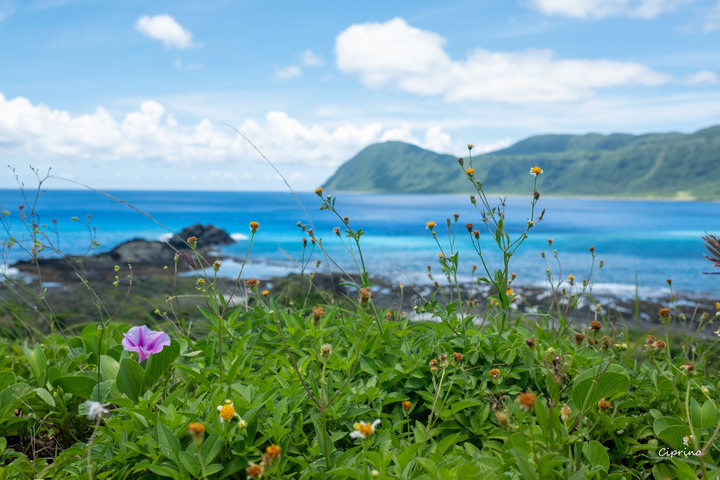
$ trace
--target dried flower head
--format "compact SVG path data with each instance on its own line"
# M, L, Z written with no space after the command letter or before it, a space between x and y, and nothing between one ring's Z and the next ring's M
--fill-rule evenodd
M531 350L535 348L536 344L535 340L531 338L525 340L526 345L531 349Z
M100 421L104 415L109 414L109 409L108 411L106 407L110 404L101 404L100 402L88 400L83 404L87 409L87 415L88 420Z
M406 411L411 409L412 407L412 403L409 401L403 401L402 404L401 403L403 409L406 410Z
M359 290L359 294L361 302L361 304L365 305L368 304L369 300L371 296L371 292L369 288L360 288Z
M468 223L465 225L469 233L471 233L473 229L474 225L472 223Z
M612 407L611 403L603 398L599 401L598 402L598 407L603 411L605 411L611 408Z
M463 358L463 354L458 352L453 352L452 356L455 363L457 363L461 362Z
M464 163L464 159L460 157L460 158L457 159L457 162L462 166Z
M263 471L260 465L254 464L256 463L251 463L246 469L247 479L258 479L262 477Z
M565 403L561 409L560 413L562 421L566 421L571 413L571 408L566 404Z
M509 424L509 416L504 412L500 410L496 410L495 413L496 418L500 427L507 427Z
M582 343L586 337L587 336L583 333L576 333L574 336L576 342L578 346L582 344Z
M280 446L274 444L269 446L266 449L266 454L272 459L279 459L281 455L282 450Z
M189 246L193 249L196 248L197 242L197 238L194 236L189 236L186 241Z
M205 429L205 425L201 422L192 422L188 424L188 429L192 438L197 442L202 440L204 435Z
M313 307L312 311L313 315L313 322L317 325L320 321L325 312L324 307L320 306L316 306L318 307Z
M253 277L253 278L248 279L246 282L246 287L251 288L256 288L259 286L260 282L258 279Z
M660 308L658 311L659 316L662 318L669 318L671 313L671 311L669 308L665 307L664 308Z
M534 407L536 400L535 394L528 392L524 392L518 395L517 400L523 410L528 411Z
M693 373L695 370L695 365L692 363L688 361L679 367L683 369L688 373Z
M666 347L666 343L665 342L661 340L657 340L654 345L655 345L656 348L660 350L664 349Z
M321 346L321 357L325 358L326 359L331 355L332 349L331 345L327 343Z
M590 324L590 328L593 332L597 332L598 331L602 328L602 324L598 321L597 320L593 320Z
M213 264L213 270L216 272L218 272L222 264L220 260L215 260Z

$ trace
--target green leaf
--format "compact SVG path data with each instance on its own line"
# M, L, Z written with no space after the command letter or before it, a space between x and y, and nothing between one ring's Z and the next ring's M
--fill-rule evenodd
M414 458L417 453L424 445L420 443L415 443L396 456L396 460L400 471L403 471L411 460Z
M201 466L195 457L189 453L185 451L179 451L179 457L180 463L194 476L199 476L201 470Z
M176 360L179 355L180 351L179 345L176 341L172 341L170 345L164 347L162 351L158 353L150 355L145 366L145 372L142 381L141 393L146 390L150 389L155 383L168 369L172 363Z
M166 457L179 463L180 442L179 441L168 427L163 424L160 421L157 425L157 437L160 450Z
M345 467L336 468L327 472L328 476L329 475L337 476L337 478L350 478L354 479L359 480L358 473L353 468Z
M719 422L719 416L718 412L716 408L710 400L707 400L703 405L701 409L701 428L711 427L716 426Z
M101 355L100 360L100 369L103 380L116 380L119 368L119 362L112 357L105 355Z
M437 471L437 467L436 463L429 459L424 457L416 457L415 459L426 471L432 475L435 475Z
M35 344L35 348L31 350L26 346L23 347L24 353L34 375L37 380L38 386L43 386L45 383L47 368L47 360L44 352L39 344Z
M467 400L462 400L458 402L453 403L451 406L451 410L453 414L467 408L480 406L484 403L479 400L475 399L465 399Z
M55 407L55 402L53 396L44 388L36 388L35 391L39 398L44 402L51 407Z
M121 361L117 375L116 384L120 392L126 395L132 400L136 402L141 391L142 382L144 371L140 365L135 360L128 358L126 358Z
M653 429L657 437L674 449L682 449L683 445L683 437L687 435L688 428L685 422L675 418L665 416L667 417L660 417L653 422Z
M590 466L600 466L604 472L608 472L610 467L610 460L605 447L600 443L596 441L591 441L584 444L582 450L585 457L587 459Z
M209 472L207 472L207 468L215 457L219 452L222 446L223 441L217 434L213 433L204 441L201 449L202 459L206 467L206 473L209 474Z
M154 464L147 467L152 472L162 476L174 478L178 478L180 474L176 467L172 465L167 463L161 464Z
M97 386L97 380L87 376L77 375L75 376L65 376L57 378L52 382L53 387L57 388L61 388L67 393L69 393L79 397L88 399L91 397L93 389Z
M578 410L587 409L594 405L603 398L608 399L620 394L625 393L629 390L631 383L630 377L624 368L615 364L610 364L603 374L599 367L594 367L586 370L578 375L575 379L572 394L572 399L575 406Z
M0 391L2 391L9 386L15 383L16 382L15 375L11 372L7 371L5 372L0 372Z

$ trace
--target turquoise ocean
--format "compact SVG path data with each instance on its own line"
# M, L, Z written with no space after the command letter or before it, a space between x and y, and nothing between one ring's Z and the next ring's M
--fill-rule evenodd
M40 195L34 207L38 224L57 225L58 235L51 237L63 253L78 254L87 251L92 234L101 245L94 250L102 252L132 238L161 239L193 223L214 224L231 233L238 243L217 249L217 255L233 257L225 261L221 272L230 277L236 276L250 243L249 221L260 222L243 276L267 277L299 271L303 258L311 271L318 259L324 272L332 262L318 249L306 248L303 257L302 239L307 236L296 224L313 225L331 259L351 273L355 266L342 241L332 231L342 222L330 212L319 210L320 200L314 193L300 193L297 200L290 192L112 191L120 201L90 190L48 190ZM605 263L595 279L595 288L619 295L634 295L636 283L642 295L667 295L666 279L671 278L675 289L720 297L720 275L702 275L713 268L704 257L703 233L720 234L720 203L619 200L574 198L541 198L537 208L546 210L544 220L535 226L512 260L511 271L517 274L516 285L545 286L547 266L540 253L544 251L554 278L573 274L577 280L588 276L593 260L588 247L595 247L595 270L600 259ZM468 196L437 195L337 194L336 206L341 215L349 217L351 227L365 231L360 243L369 274L407 285L428 283L428 265L439 277L438 248L425 224L435 220L438 238L446 254L450 251L446 220L459 213L454 250L460 252L461 278L469 281L472 267L481 263L471 245L465 224L471 222L479 229L490 267L499 266L496 247ZM0 208L11 213L5 216L7 229L0 233L0 241L6 242L10 234L19 239L29 238L19 218L21 204L30 212L36 196L30 191L26 202L19 190L0 190ZM530 216L530 200L526 197L507 197L507 226L512 237L523 230ZM5 270L12 275L11 264L26 256L17 246L3 249ZM491 204L502 199L490 196Z

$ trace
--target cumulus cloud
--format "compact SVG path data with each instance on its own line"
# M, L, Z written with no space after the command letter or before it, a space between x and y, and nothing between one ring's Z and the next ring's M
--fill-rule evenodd
M677 9L680 5L690 0L531 0L531 5L543 13L549 15L559 15L578 18L602 18L614 16L623 16L647 19L651 19L663 13Z
M465 60L453 60L444 49L445 39L437 34L410 26L403 19L397 18L387 22L353 25L341 33L336 40L337 67L343 72L357 74L364 85L375 89L390 85L417 95L442 95L449 101L475 100L510 103L576 101L593 97L598 89L633 85L656 86L672 81L672 77L635 62L618 62L609 60L557 59L550 49L534 49L518 52L496 52L480 49L470 51Z
M150 38L161 41L167 48L172 48L185 49L193 46L192 39L193 35L190 31L182 27L172 16L165 14L150 16L146 15L139 18L135 25L136 30L142 34Z
M134 166L126 170L160 168L176 170L175 165L182 165L181 169L205 172L223 172L223 166L236 161L249 162L257 170L262 162L252 147L240 136L224 125L216 125L206 118L193 125L182 125L158 102L151 100L143 102L137 109L117 118L100 106L88 114L75 115L40 104L34 104L24 97L9 99L0 94L0 157L11 159L23 158L35 162L63 163L74 166L60 173L78 178L90 171L102 171L104 175L117 170L113 165ZM418 132L417 139L408 123L389 128L374 121L363 125L344 124L330 128L318 125L308 125L282 111L270 111L263 118L246 120L236 127L289 176L299 172L309 183L308 188L322 181L338 166L369 144L390 139L410 141L424 147L440 151L452 146L449 136L438 126ZM213 181L232 181L231 176L213 174ZM257 179L259 174L248 169L246 173ZM95 168L79 167L94 164Z

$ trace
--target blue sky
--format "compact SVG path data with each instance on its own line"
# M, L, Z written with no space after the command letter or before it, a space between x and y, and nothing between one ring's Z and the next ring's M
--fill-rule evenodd
M239 129L272 161L296 190L313 190L341 164L370 143L401 139L443 153L462 155L468 142L487 152L538 133L691 132L720 122L720 0L545 0L405 1L194 1L0 0L0 159L31 184L29 165L100 189L284 190L284 184L251 146L226 125ZM11 169L0 175L0 188L16 186ZM53 188L71 188L73 184L53 179Z

